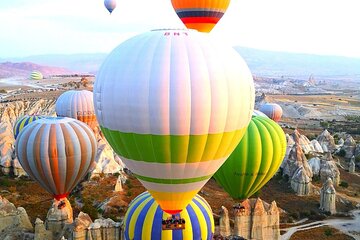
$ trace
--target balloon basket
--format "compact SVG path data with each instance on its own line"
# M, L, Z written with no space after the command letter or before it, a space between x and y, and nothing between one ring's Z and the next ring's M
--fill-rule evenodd
M185 229L185 220L182 218L177 217L179 216L173 216L162 220L162 230L181 230Z

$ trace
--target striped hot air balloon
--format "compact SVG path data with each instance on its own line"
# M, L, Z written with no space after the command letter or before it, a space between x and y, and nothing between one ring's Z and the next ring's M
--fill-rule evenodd
M256 116L252 118L246 133L239 144L230 156L214 175L214 177L219 184L235 199L246 199L262 188L273 176L278 170L285 155L286 147L286 139L285 134L278 124L267 117Z
M222 17L230 4L230 0L171 0L173 7L181 21L185 24L187 28L191 29L195 29L202 32L210 32Z
M269 117L270 118L276 122L277 122L281 119L282 115L283 112L281 107L278 104L274 103L266 103L261 106L259 110Z
M214 233L214 222L211 208L204 198L198 195L195 196L182 212L175 216L185 220L185 229L179 230L162 230L162 220L172 216L162 211L162 210L158 204L148 192L144 192L134 199L130 204L124 219L124 235L126 240L139 240L143 239L154 240L159 240L163 239L170 240L196 239L211 240Z
M43 116L33 115L25 115L23 116L17 120L15 124L13 130L15 140L16 139L18 135L22 130L25 127L32 122L38 119L43 118Z
M37 71L33 71L33 73L32 71L29 78L32 80L39 80L43 79L43 76L41 72Z
M89 91L85 90L70 90L60 95L56 102L55 109L57 116L64 117L68 117L76 119L85 123L91 128L94 129L97 125L96 117L95 115L93 101L93 93Z
M99 124L106 138L114 150L119 154L126 165L142 183L160 205L163 210L169 213L176 213L182 210L222 164L240 141L251 118L254 102L254 87L251 73L244 61L233 48L224 46L215 41L207 34L184 30L156 30L136 36L122 43L105 60L98 73L94 88L94 100L95 110Z
M87 125L77 120L69 118L51 118L50 117L40 119L28 125L19 135L16 142L16 153L21 165L28 175L35 180L58 200L66 197L77 184L84 178L93 162L95 157L97 144L94 134Z

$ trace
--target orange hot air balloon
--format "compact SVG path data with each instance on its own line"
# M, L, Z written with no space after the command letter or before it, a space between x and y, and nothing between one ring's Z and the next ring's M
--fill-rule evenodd
M174 9L181 20L185 24L187 28L197 30L203 32L210 32L222 17L229 6L230 0L171 0Z

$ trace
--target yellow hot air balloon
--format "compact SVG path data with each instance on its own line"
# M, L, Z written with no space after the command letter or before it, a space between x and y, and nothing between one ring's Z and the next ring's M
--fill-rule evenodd
M102 131L109 143L120 156L126 165L143 184L165 212L176 213L183 209L223 163L241 139L251 118L254 104L254 87L251 73L245 62L233 48L222 45L215 41L207 34L185 30L155 30L135 36L119 45L106 59L98 72L94 87L94 98L95 112Z
M164 239L168 240L199 239L209 240L213 239L214 230L214 223L213 214L211 208L205 199L198 195L195 196L182 212L176 215L174 220L178 219L173 225L177 225L178 229L170 231L166 230L163 230L165 224L163 219L168 219L171 215L164 213L158 204L148 192L144 192L135 198L130 204L124 219L124 238L127 240L139 240L141 239L156 240Z
M230 4L230 0L171 0L173 7L181 21L185 24L187 28L191 29L195 29L202 32L210 32L222 17Z

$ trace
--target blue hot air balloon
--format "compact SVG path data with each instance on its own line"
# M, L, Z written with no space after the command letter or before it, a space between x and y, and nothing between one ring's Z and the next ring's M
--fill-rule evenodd
M115 8L116 8L116 1L114 0L105 0L104 3L105 6L110 13L110 15Z

